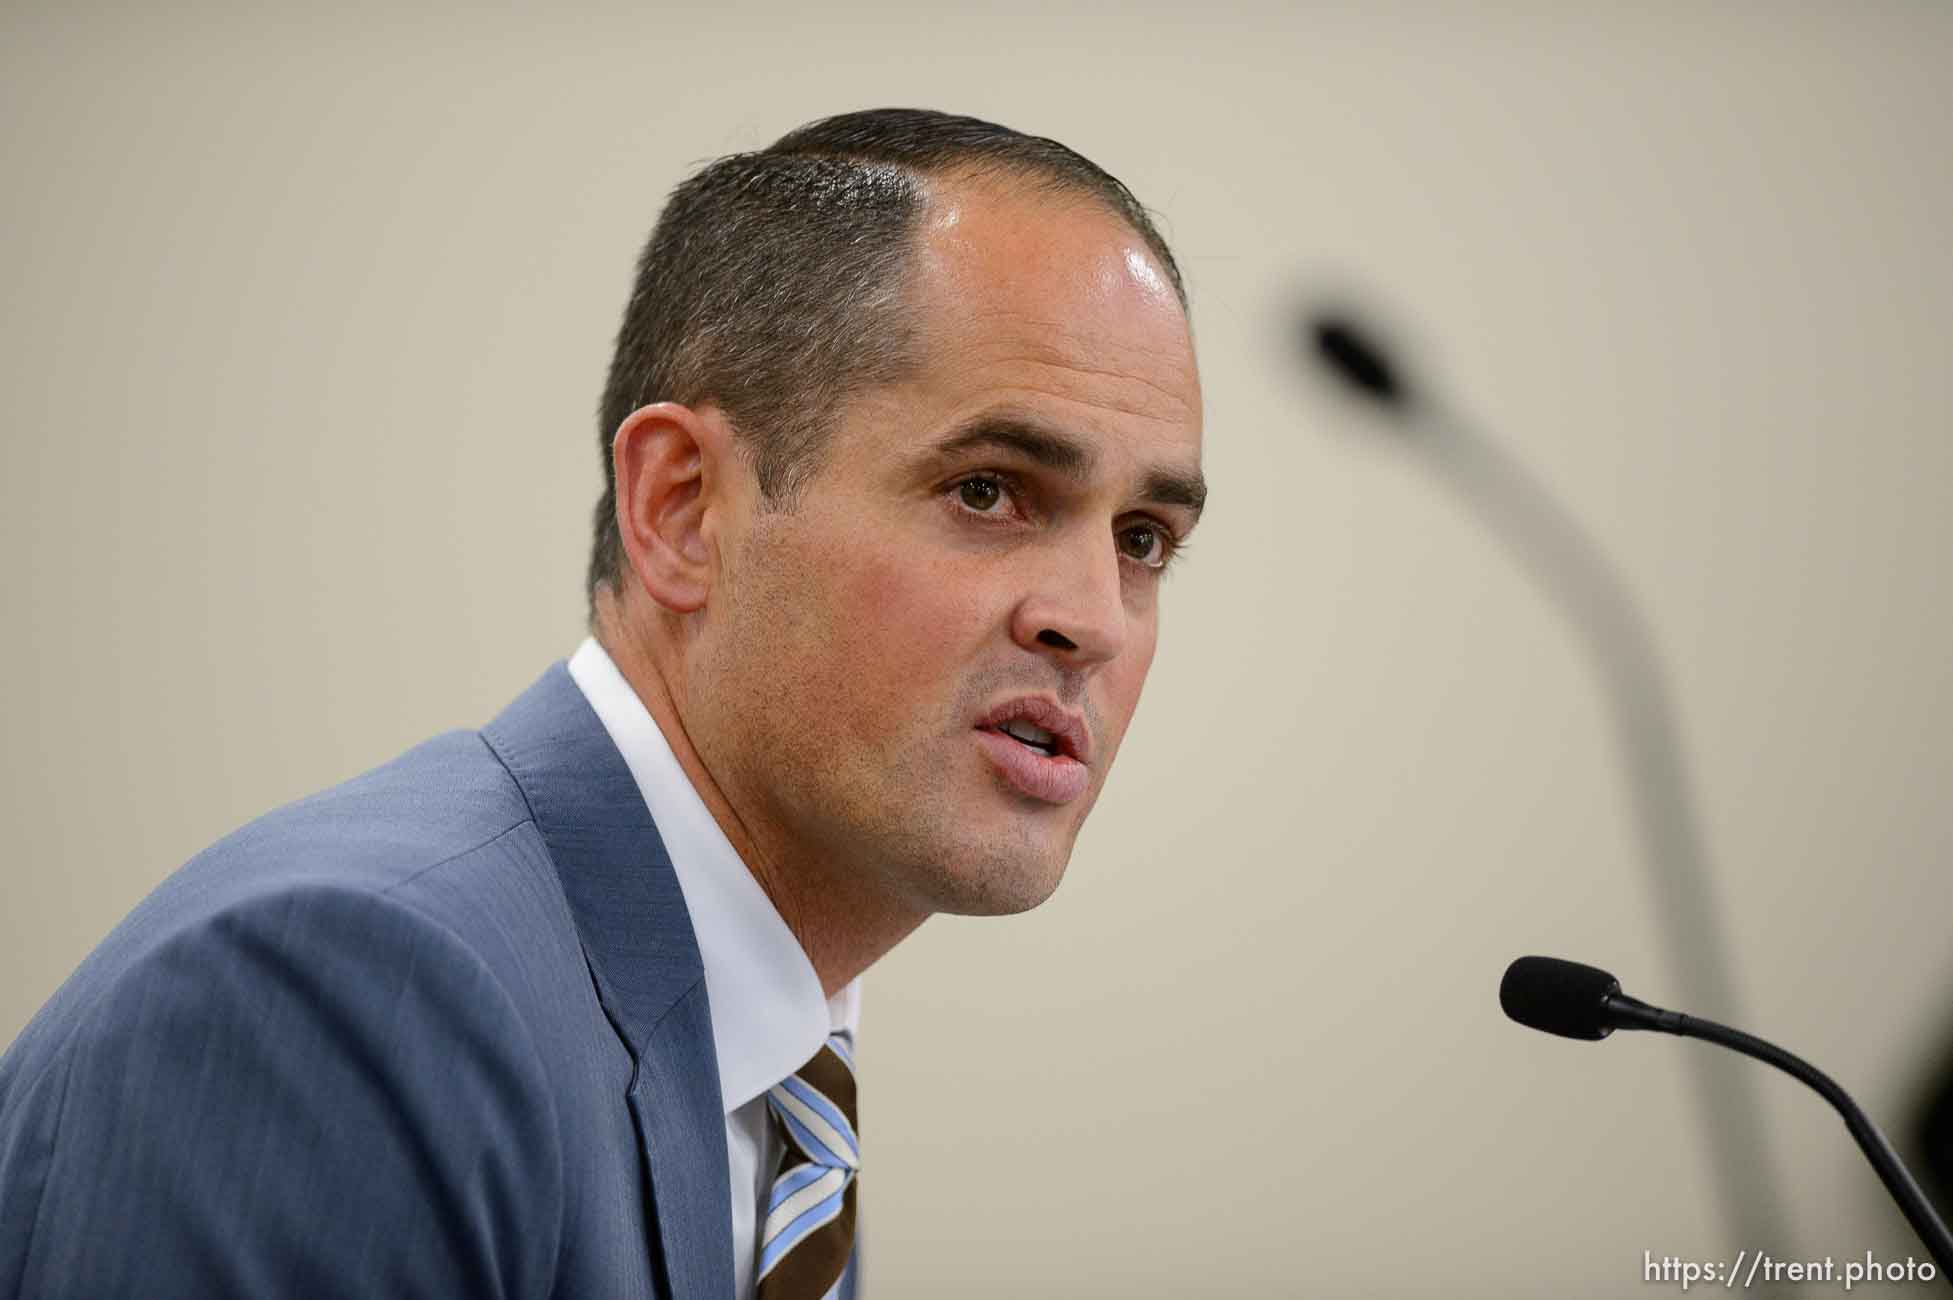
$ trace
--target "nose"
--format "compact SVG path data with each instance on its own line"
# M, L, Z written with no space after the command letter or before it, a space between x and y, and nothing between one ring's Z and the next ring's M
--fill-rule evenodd
M1125 604L1120 561L1111 537L1104 531L1046 551L1049 562L1034 570L1030 589L1013 612L1012 635L1019 645L1074 669L1091 667L1115 659L1126 643L1128 614Z

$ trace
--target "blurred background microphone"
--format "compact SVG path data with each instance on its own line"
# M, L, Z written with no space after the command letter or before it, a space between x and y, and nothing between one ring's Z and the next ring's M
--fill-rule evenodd
M1347 310L1318 305L1302 313L1303 345L1325 371L1384 415L1387 425L1505 547L1543 597L1564 615L1585 649L1603 695L1628 782L1647 871L1648 895L1676 985L1690 1002L1731 1020L1744 1018L1717 897L1705 858L1666 675L1651 632L1628 586L1604 551L1521 463L1443 404L1383 344L1378 333ZM1748 1072L1725 1058L1700 1053L1690 1058L1702 1129L1727 1222L1754 1248L1794 1246L1786 1226L1775 1160Z

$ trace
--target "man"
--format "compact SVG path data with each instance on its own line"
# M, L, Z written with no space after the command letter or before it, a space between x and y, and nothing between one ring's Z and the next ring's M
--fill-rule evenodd
M0 1061L0 1291L29 1295L820 1296L849 1287L859 1163L851 1053L859 974L933 912L1008 913L1035 906L1052 892L1129 723L1155 646L1161 573L1200 515L1200 397L1177 268L1142 210L1118 182L1060 145L966 118L894 109L832 118L708 167L676 190L645 250L599 418L607 476L590 572L593 637L483 730L439 737L380 770L253 822L174 874L103 942Z

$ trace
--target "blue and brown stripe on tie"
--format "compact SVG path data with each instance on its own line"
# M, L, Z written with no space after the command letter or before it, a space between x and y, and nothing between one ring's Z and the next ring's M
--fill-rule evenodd
M767 1093L770 1114L787 1139L781 1170L772 1187L761 1237L758 1300L820 1300L833 1290L847 1264L854 1238L859 1157L855 1082L849 1037L835 1032L810 1062Z

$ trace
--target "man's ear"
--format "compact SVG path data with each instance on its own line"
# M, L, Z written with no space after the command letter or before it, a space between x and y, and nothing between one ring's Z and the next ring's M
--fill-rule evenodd
M616 491L617 523L629 568L638 585L660 605L676 613L692 613L705 605L716 566L715 544L737 493L731 480L738 467L730 424L718 407L692 408L668 401L638 408L621 424L613 440L612 457Z

